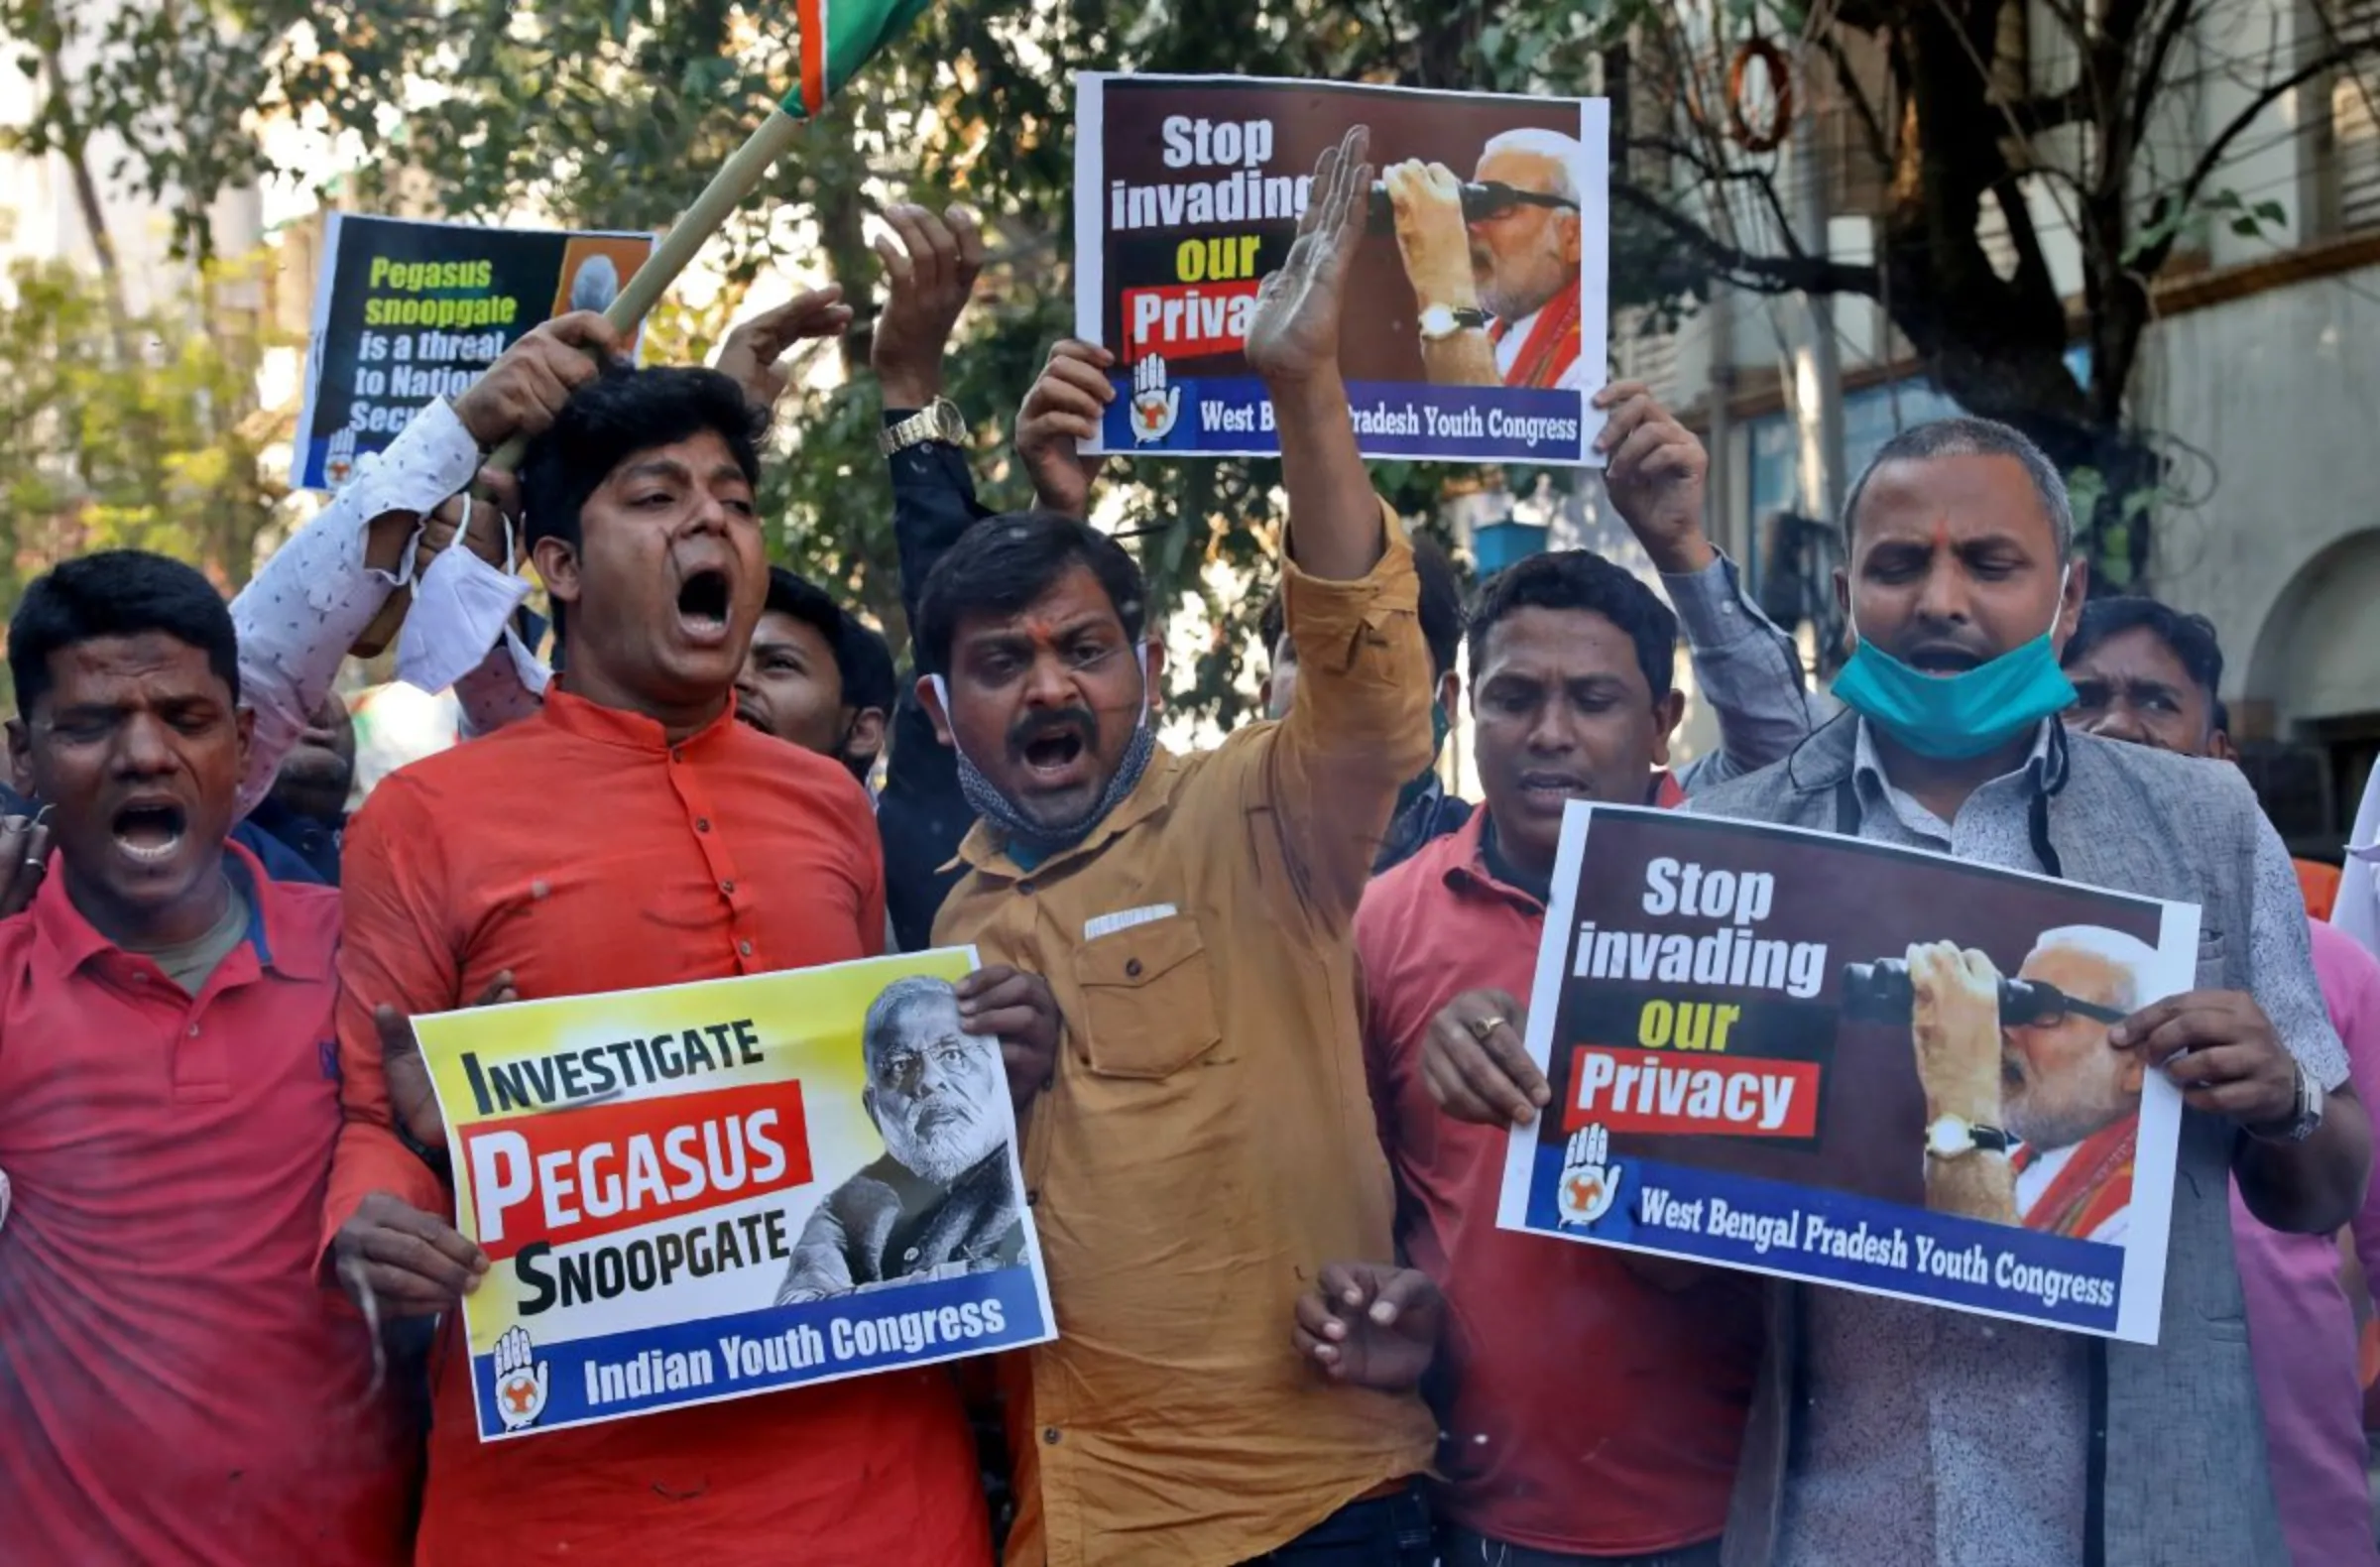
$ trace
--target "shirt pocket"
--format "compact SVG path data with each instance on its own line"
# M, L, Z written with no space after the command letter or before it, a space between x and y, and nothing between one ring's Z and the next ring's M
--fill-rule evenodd
M1103 936L1077 949L1073 961L1074 977L1083 999L1083 1027L1090 1069L1097 1075L1129 1079L1163 1080L1214 1050L1220 1041L1208 957L1196 922L1176 915Z

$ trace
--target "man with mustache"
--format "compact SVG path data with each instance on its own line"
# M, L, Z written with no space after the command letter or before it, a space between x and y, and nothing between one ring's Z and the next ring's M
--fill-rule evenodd
M1300 1362L1288 1330L1308 1277L1331 1259L1389 1259L1391 1195L1364 1085L1350 925L1397 790L1428 759L1431 682L1409 546L1367 481L1337 364L1343 283L1364 230L1365 131L1324 156L1289 259L1262 287L1246 348L1276 409L1288 502L1286 620L1302 657L1298 693L1284 722L1245 728L1214 752L1179 758L1158 747L1150 719L1164 668L1140 572L1115 541L1070 517L1031 512L979 523L950 546L925 585L916 627L920 690L981 820L961 848L969 869L940 910L935 937L1049 976L1067 1023L1068 1044L1023 1113L1024 1168L1062 1338L1004 1361L1019 1509L1007 1557L1021 1567L1077 1567L1121 1561L1428 1563L1428 1528L1410 1482L1429 1466L1433 1424L1418 1398L1330 1384Z
M2102 927L2071 926L2043 932L2015 976L2056 990L2069 1004L2056 1015L2009 1021L1999 1011L1999 974L1985 955L1941 942L1911 946L1906 959L1914 997L1912 1037L1931 1124L1949 1116L1973 1135L2000 1132L2015 1143L2004 1159L1926 1159L1928 1206L2074 1238L2120 1244L2128 1229L2143 1065L2138 1054L2108 1047L2109 1026L2142 1007L2140 977L2154 962L2156 952L2135 936Z
M456 413L483 446L531 433L521 479L534 558L554 607L564 666L535 714L384 780L349 830L339 1026L347 1121L326 1197L326 1240L338 1277L368 1310L391 1316L449 1312L489 1265L452 1227L434 1118L394 1113L374 1006L410 1015L451 1010L508 975L523 998L586 995L846 961L881 952L886 921L881 851L867 797L842 765L771 739L734 720L734 685L767 592L766 559L754 497L763 418L732 379L711 370L610 368L555 406L489 407L466 393ZM988 1531L969 1433L947 1372L907 1371L490 1445L476 1441L468 1357L451 1314L436 1359L433 1426L418 1547L423 1559L470 1567L536 1555L613 1560L685 1552L727 1566L779 1562L790 1539L815 1563L981 1562ZM1016 1051L1008 1064L1025 1081L1039 1080L1056 1034L1045 988L1016 976L1017 1004L973 1021Z
M1460 181L1444 165L1407 161L1385 172L1400 253L1415 293L1424 368L1432 383L1577 390L1592 368L1582 354L1582 147L1576 139L1552 130L1526 129L1503 133L1488 141L1477 167L1476 182L1503 187L1491 211L1466 212Z
M2231 1248L2229 1177L2256 1218L2294 1233L2330 1234L2357 1210L2371 1162L2370 1129L2309 961L2305 918L2288 855L2236 770L2066 729L2056 719L2077 693L2058 663L2087 588L2063 478L2035 444L2004 424L1959 418L1906 429L1883 446L1848 494L1837 590L1856 641L1834 691L1849 710L1774 767L1697 797L1694 809L1952 853L1969 860L2201 905L2198 989L2149 1004L2108 1030L2107 1045L2172 1078L2185 1097L2158 1345L2121 1345L1845 1290L1770 1285L1766 1367L1756 1386L1726 1545L1729 1558L1791 1566L1858 1560L1987 1567L2102 1558L2113 1567L2182 1561L2276 1561L2282 1552ZM1930 1129L1927 1155L1991 1184L2006 1155L1960 1126L1953 1105Z
M1020 1204L1008 1168L1008 1143L996 1099L1006 1091L996 1042L966 1032L951 984L926 975L894 981L871 1006L862 1030L869 1081L863 1100L887 1151L823 1198L803 1229L777 1303L808 1301L897 1282L942 1277L1014 1266L1021 1252Z

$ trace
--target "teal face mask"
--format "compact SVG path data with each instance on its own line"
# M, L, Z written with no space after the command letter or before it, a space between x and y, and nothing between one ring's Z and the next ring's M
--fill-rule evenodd
M1392 816L1401 814L1428 789L1435 774L1436 759L1451 731L1450 721L1441 704L1433 700L1431 711L1433 741L1432 764L1400 788Z
M2078 694L2059 663L2051 636L2063 606L2063 590L2050 626L2040 636L1976 667L1950 675L1931 674L1897 660L1861 638L1833 684L1834 695L1910 750L1935 759L1960 760L1984 755L2073 704Z

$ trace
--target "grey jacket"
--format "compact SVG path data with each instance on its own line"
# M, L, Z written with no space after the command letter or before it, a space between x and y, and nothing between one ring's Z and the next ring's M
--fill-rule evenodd
M2094 1340L2092 1361L2094 1531L2085 1560L2108 1567L2171 1567L2189 1563L2289 1567L2269 1483L2264 1435L2231 1241L2228 1179L2237 1132L2227 1121L2186 1110L2181 1133L2160 1342L2154 1347ZM2034 819L2054 858L2044 866L2074 882L2201 905L2198 987L2248 991L2251 895L2263 815L2243 776L2230 767L2070 733L2054 746L2044 808ZM1725 1544L1726 1567L1767 1567L1775 1553L1793 1445L1803 1285L1778 1283L1768 1289L1768 1349L1756 1384ZM1824 726L1782 763L1699 794L1692 808L1706 814L1855 833L1858 807L1851 788L1857 725L1848 718ZM2301 925L2295 961L2309 971L2307 985L2255 986L2280 1037L2295 1049L2329 1032Z

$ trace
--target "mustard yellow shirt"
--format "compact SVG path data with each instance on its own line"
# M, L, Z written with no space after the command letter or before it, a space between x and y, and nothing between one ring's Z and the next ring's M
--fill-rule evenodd
M1301 667L1292 713L1191 757L1159 752L1139 784L1083 843L1024 870L980 823L960 850L969 868L937 919L936 943L976 942L984 959L1046 975L1067 1025L1054 1077L1025 1113L1023 1160L1061 1336L1011 1359L1006 1371L1019 1509L1007 1560L1036 1567L1227 1567L1284 1544L1352 1500L1430 1465L1436 1428L1422 1401L1329 1385L1292 1348L1293 1304L1326 1262L1391 1259L1392 1190L1368 1097L1360 1037L1352 921L1400 784L1430 763L1432 682L1410 550L1390 516L1384 558L1363 579L1332 583L1287 567L1286 614Z

